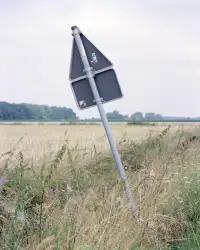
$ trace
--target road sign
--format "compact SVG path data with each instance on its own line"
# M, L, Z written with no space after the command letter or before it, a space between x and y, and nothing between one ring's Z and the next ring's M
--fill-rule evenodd
M106 103L123 97L123 96L115 71L112 69L110 69L95 75L94 77L99 94L102 99L102 103ZM78 108L82 110L91 107L95 106L94 98L89 82L87 78L86 78L79 80L71 83L71 84L76 101Z
M86 54L90 65L96 72L97 73L102 70L106 70L107 68L112 67L112 64L109 59L106 58L101 51L95 47L86 37L83 33L80 33L80 37L82 41L85 51ZM71 81L72 81L78 78L85 76L84 68L79 51L77 45L75 41L75 38L73 38L72 52L71 59L70 73L69 77Z
M108 60L104 54L91 43L81 31L79 35L84 49L85 55L88 58L89 66L92 67L94 77L101 100L102 98L102 103L106 103L114 100L122 98L123 96L116 74L113 69L113 65L109 59ZM71 85L73 92L78 108L82 110L92 107L96 105L92 91L89 84L81 57L81 55L76 42L75 37L73 39L72 53L71 57L70 74Z
M125 186L128 199L132 206L132 211L134 218L137 214L137 210L133 200L132 194L129 183L126 177L125 173L117 148L109 126L108 120L106 114L104 110L103 103L122 97L122 93L115 73L113 69L111 63L80 31L77 26L72 26L73 43L73 47L71 63L70 70L70 78L73 91L77 102L80 109L85 109L85 108L93 106L93 102L98 107L99 113L101 117L105 130L117 167L121 179L125 182Z

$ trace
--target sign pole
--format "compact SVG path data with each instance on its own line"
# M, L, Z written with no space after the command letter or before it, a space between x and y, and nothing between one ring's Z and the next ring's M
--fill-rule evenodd
M111 132L106 114L103 107L102 100L99 94L94 78L93 68L91 67L90 66L80 35L80 31L77 26L73 26L72 28L71 26L72 31L72 35L74 36L84 67L85 72L89 82L94 97L94 101L96 104L98 108L102 121L112 152L113 156L114 156L119 174L122 180L124 181L128 200L131 203L133 216L136 217L137 213L136 205L135 205L132 194L131 190L130 185L126 177L125 173L120 156L119 155L115 142Z

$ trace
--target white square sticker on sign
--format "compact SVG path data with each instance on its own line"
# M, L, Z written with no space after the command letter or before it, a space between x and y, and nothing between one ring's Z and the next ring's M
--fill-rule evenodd
M93 64L99 63L98 62L98 61L95 53L92 53L92 59L94 59L90 62Z

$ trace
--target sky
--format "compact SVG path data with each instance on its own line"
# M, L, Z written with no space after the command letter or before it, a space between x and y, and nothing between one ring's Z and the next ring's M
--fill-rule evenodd
M107 113L117 108L121 113L129 115L137 111L159 113L164 115L181 116L189 116L193 117L200 116L200 4L199 0L108 0L72 0L0 0L0 101L14 102L18 103L22 102L60 106L72 108L80 118L98 117L98 112L96 106L80 112L77 106L69 83L69 71L71 55L72 41L71 26L77 25L90 40L95 45L112 61L124 96L122 99L111 102L103 105Z

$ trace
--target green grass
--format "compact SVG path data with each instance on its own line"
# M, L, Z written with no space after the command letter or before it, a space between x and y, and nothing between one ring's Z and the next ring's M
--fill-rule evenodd
M189 179L182 180L183 184L183 188L181 196L183 202L182 204L182 208L181 208L185 217L186 228L182 238L184 238L173 244L172 249L178 249L182 250L191 249L200 249L200 194L200 168L196 167L198 168L195 168L191 175Z

